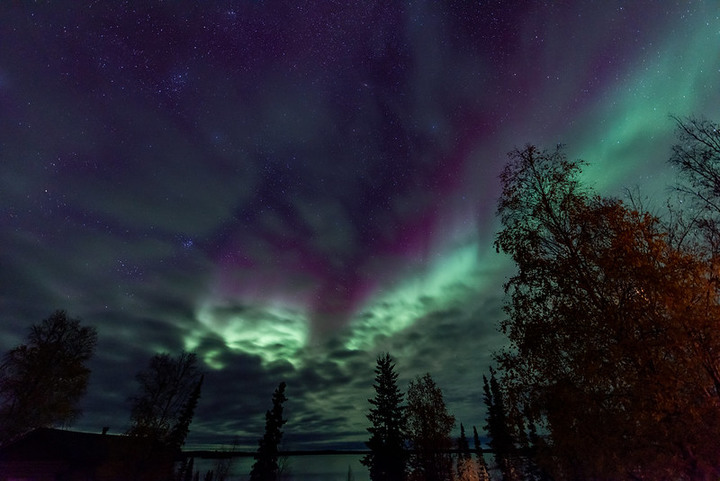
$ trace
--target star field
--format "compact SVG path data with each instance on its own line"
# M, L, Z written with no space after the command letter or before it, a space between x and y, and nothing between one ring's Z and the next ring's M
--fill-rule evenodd
M60 308L98 328L99 344L79 429L125 431L129 417L126 398L134 393L133 375L156 351L196 350L208 374L188 443L226 443L234 437L254 446L270 394L281 379L288 383L288 447L359 445L364 439L375 357L384 350L396 356L402 383L429 371L445 391L450 411L467 426L484 424L479 382L494 350L505 342L495 328L502 315L502 284L513 266L492 249L499 173L510 150L529 142L547 146L565 142L569 156L588 160L587 181L602 192L622 196L622 188L637 186L660 208L673 175L666 163L673 140L671 114L717 117L720 97L720 9L714 1L442 2L245 2L81 2L70 5L7 3L0 6L0 281L0 348L7 350L22 341L28 327Z

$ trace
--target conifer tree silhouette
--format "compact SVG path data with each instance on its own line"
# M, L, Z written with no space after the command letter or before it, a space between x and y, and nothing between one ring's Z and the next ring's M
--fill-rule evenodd
M286 386L286 382L281 382L273 395L272 401L273 405L272 409L266 412L266 419L265 434L259 441L259 445L258 450L255 456L255 461L250 474L251 481L277 481L279 477L279 466L278 462L279 448L283 433L281 428L288 421L283 418L283 404L287 399L284 394Z
M404 396L397 385L398 375L395 371L395 365L389 352L378 357L375 370L376 374L374 388L376 392L375 397L368 400L372 406L367 416L372 425L367 429L371 436L366 443L371 452L360 461L369 468L370 480L375 481L401 481L405 479L406 471L407 453L405 447L406 418L405 407L402 403Z

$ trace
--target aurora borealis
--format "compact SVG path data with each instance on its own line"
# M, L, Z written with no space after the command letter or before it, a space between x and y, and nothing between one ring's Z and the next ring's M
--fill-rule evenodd
M529 142L544 146L566 143L568 155L589 161L585 177L597 190L614 195L636 186L658 210L664 205L672 175L666 162L674 139L670 114L720 118L720 6L716 1L498 1L321 2L247 0L218 2L74 2L70 5L5 2L0 7L0 343L4 352L22 341L29 326L61 308L98 329L99 342L79 430L124 432L130 419L126 398L135 393L134 375L156 351L196 350L208 373L188 444L228 443L236 436L251 448L260 434L272 391L281 380L287 381L288 448L362 446L376 355L387 350L396 358L403 388L412 377L429 371L444 391L449 409L466 426L483 426L481 377L503 338L495 329L502 316L503 282L513 266L493 249L498 175L510 150Z

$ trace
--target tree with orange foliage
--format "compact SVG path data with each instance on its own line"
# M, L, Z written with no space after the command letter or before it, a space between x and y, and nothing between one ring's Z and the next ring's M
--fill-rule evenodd
M694 252L671 245L659 219L615 199L599 197L583 187L578 179L583 163L568 160L560 147L550 151L530 146L510 153L510 161L501 175L503 189L497 210L503 226L496 239L496 248L512 257L518 270L505 284L508 299L502 329L510 339L510 347L496 356L503 373L507 399L516 412L522 412L546 434L539 444L539 462L558 480L583 479L606 480L637 479L709 479L720 474L720 447L716 438L720 428L720 362L720 315L717 286L706 262ZM514 419L517 429L521 429L528 419Z
M410 447L412 451L409 464L410 472L409 480L432 481L451 481L453 477L452 457L449 452L453 447L453 442L450 436L455 423L455 418L447 410L442 391L437 385L430 374L426 374L410 381L407 392L407 431Z

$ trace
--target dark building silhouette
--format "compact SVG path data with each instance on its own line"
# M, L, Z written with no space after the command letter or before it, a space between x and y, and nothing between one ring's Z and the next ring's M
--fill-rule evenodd
M155 443L127 436L80 432L45 428L38 428L0 447L0 481L10 481L16 479L39 481L143 481L171 479L174 460L174 452Z

